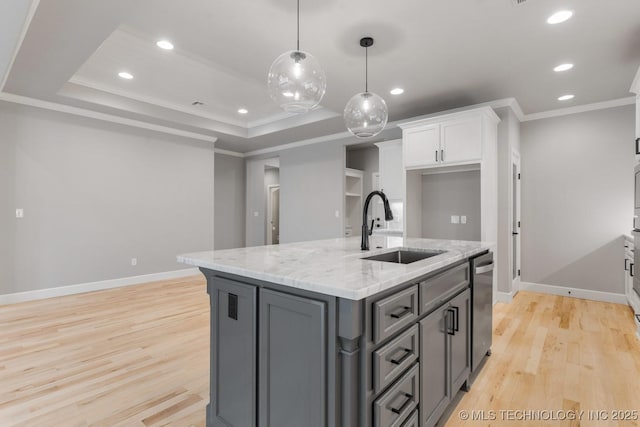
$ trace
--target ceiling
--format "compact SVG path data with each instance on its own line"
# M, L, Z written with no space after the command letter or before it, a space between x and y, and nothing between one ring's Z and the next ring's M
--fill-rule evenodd
M375 45L369 49L369 88L387 99L391 121L514 96L526 114L629 97L629 86L640 63L640 1L625 0L529 0L515 7L513 0L407 0L393 3L381 0L347 0L301 1L301 48L316 56L327 74L328 88L320 108L303 115L289 115L280 110L268 96L265 77L272 61L282 52L295 48L295 0L120 0L100 1L74 0L40 0L7 78L3 92L48 101L218 138L216 147L239 152L248 152L345 131L341 113L350 96L363 90L364 53L358 42L363 35L375 37ZM560 9L574 10L573 18L557 26L545 23L548 16ZM176 47L170 52L154 46L158 39L169 39ZM555 74L553 67L564 62L574 62L575 69ZM558 102L557 97L566 93L576 94L572 101ZM117 77L121 70L135 75L131 81ZM388 92L397 85L406 91L397 97ZM239 115L238 108L246 108L250 113ZM205 105L192 106L195 100Z

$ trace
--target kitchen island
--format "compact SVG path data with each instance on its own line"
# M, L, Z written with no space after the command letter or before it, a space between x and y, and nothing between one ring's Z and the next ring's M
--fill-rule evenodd
M487 252L492 246L488 243L377 236L371 236L370 251L361 251L358 237L186 254L178 257L178 261L199 267L206 277L211 306L211 384L207 426L313 427L318 426L367 427L418 427L434 425L447 408L458 390L468 386L472 363L472 295L469 260Z

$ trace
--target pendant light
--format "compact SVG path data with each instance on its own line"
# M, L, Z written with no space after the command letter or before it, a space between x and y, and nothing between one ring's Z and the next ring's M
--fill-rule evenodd
M388 118L388 111L386 103L383 98L376 94L368 91L368 48L374 44L373 38L369 37L365 37L360 40L360 46L365 47L365 91L354 95L349 101L345 107L344 112L344 119L347 129L354 135L359 138L368 138L378 135L385 128Z
M299 0L297 0L297 45L296 50L286 52L279 56L272 64L268 74L268 90L271 97L282 109L289 113L305 113L317 106L324 96L326 89L326 77L316 58L307 52L300 51L300 9Z

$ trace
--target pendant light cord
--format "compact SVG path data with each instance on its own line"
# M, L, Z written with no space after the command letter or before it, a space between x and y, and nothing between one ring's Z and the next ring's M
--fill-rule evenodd
M300 0L297 0L297 51L300 51Z
M368 93L368 47L365 47L365 93Z

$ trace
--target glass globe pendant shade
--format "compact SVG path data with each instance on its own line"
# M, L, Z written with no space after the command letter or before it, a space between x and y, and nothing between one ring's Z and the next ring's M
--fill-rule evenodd
M285 52L274 61L268 73L268 91L274 102L287 112L296 114L305 113L317 106L321 102L326 90L326 77L316 58L309 53L297 50Z
M346 105L344 111L344 119L347 129L354 135L359 138L369 138L377 135L385 128L388 118L388 109L386 103L383 98L376 94L371 92L363 92L353 96Z

